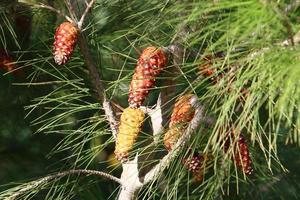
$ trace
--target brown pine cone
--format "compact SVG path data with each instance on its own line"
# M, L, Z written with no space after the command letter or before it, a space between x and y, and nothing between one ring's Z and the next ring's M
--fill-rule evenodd
M191 103L191 98L194 96L190 94L181 97L176 101L171 117L171 119L169 125L169 130L165 133L164 138L164 142L165 146L168 150L172 150L173 146L175 145L177 141L184 132L187 127L188 123L193 119L195 113L195 109Z
M54 37L55 38L53 50L54 58L55 62L59 65L65 64L70 58L71 56L77 41L79 32L78 28L73 24L69 22L65 22L61 24L60 24L58 28L56 30Z
M154 87L156 77L167 64L167 58L165 54L161 48L151 47L146 48L142 53L138 60L137 65L135 69L130 86L129 96L128 100L130 107L140 107L148 94L150 89Z
M241 170L247 175L251 174L253 170L251 166L252 161L250 155L248 147L246 142L244 138L240 133L238 141L235 141L235 135L233 134L232 133L230 138L229 135L225 143L225 152L227 152L231 145L233 145L234 157L233 155L232 159Z
M181 96L176 102L174 106L170 121L169 127L173 127L171 126L176 125L183 123L184 124L186 124L191 121L194 116L195 112L195 110L191 104L191 102L190 101L193 96L192 94L186 94L188 95Z
M202 155L195 151L192 157L184 158L182 162L189 171L192 172L194 177L195 177L196 181L201 181L203 180L204 172L204 163L207 158L206 156Z

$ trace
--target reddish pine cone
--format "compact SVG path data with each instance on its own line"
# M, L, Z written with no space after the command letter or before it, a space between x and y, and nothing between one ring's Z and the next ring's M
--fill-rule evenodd
M4 70L9 72L14 70L16 67L14 63L12 62L14 62L11 56L7 54L7 53L4 49L0 49L0 69L4 69Z
M130 107L140 107L148 94L150 89L154 87L156 77L167 64L167 58L165 54L161 48L151 47L145 48L138 60L137 65L134 72L130 86L129 96L128 100Z
M215 74L216 70L211 68L213 66L212 59L212 55L207 55L209 56L205 56L202 60L203 60L199 66L200 75L201 74L205 76L210 76L214 74Z
M210 80L215 84L219 82L220 80L224 75L225 74L219 74L218 76L216 68L213 65L213 59L217 59L222 57L223 56L220 52L219 54L213 55L208 55L204 57L199 67L200 74L206 77L210 77Z
M55 38L53 51L54 57L55 62L59 65L65 64L70 58L76 44L76 43L78 36L79 31L76 26L69 22L65 22L61 24L60 25L56 30L54 38Z
M140 132L144 119L145 115L143 111L141 109L137 108L133 108L127 107L123 112L121 116L119 128L115 150L115 154L117 159L119 160L123 160L127 159L129 151L131 150Z
M248 147L244 138L240 133L239 138L239 140L238 141L234 141L234 136L232 133L231 138L229 136L225 143L225 152L227 152L229 148L230 145L234 145L233 147L234 155L232 159L236 164L243 172L244 173L248 175L252 173L253 170L252 169L251 165L252 161L250 155ZM233 142L230 141L233 140Z
M174 106L170 121L169 127L171 127L174 125L183 124L181 123L186 124L192 120L194 116L195 112L195 110L191 103L191 98L194 96L191 94L186 94L188 95L181 96L176 102Z
M191 98L194 96L190 94L182 96L178 99L174 106L174 107L169 125L169 130L165 133L164 138L164 143L167 150L171 150L176 143L177 141L184 132L188 124L193 118L195 113L195 109L191 103Z
M194 152L194 155L192 157L186 158L183 159L183 164L186 166L189 171L193 173L193 175L197 181L201 181L203 180L204 170L203 172L203 167L205 159L207 159L206 157L196 152Z
M172 150L173 146L175 145L177 141L180 137L184 131L184 128L179 126L175 126L171 128L165 133L164 138L164 144L165 146L168 151Z

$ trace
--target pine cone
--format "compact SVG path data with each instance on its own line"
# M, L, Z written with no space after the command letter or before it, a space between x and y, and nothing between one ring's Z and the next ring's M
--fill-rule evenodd
M192 171L194 178L195 176L196 181L202 181L203 179L204 173L203 164L204 166L204 161L207 159L206 156L204 156L196 152L194 152L194 155L192 157L186 158L183 159L183 163L187 168L191 173Z
M199 73L205 77L209 77L212 83L215 84L219 83L221 80L222 79L226 76L232 80L228 81L232 83L235 78L235 67L231 67L230 69L224 69L224 72L220 73L217 72L216 68L213 67L213 60L215 60L222 59L225 55L221 52L215 54L204 56L204 57L201 63L198 67L199 69ZM239 96L239 100L241 101L245 101L246 97L249 95L249 91L245 88L241 88L240 93L241 91L241 95ZM233 88L229 86L229 87L226 85L228 87L227 92L228 90L228 93L232 92Z
M0 52L0 69L4 69L4 70L9 72L14 70L15 68L16 70L16 67L14 63L13 63L14 61L10 55L3 49L1 49Z
M193 119L195 112L195 110L190 101L193 96L193 95L189 94L183 96L178 99L174 106L173 112L171 116L171 119L169 125L169 130L165 133L164 137L164 141L165 147L169 150L171 150L176 143L177 141L184 132L187 127L188 123Z
M215 74L216 70L211 68L213 64L212 62L213 56L211 55L206 55L208 56L204 56L200 65L199 64L199 68L200 74L201 74L205 76L210 76L214 74Z
M79 32L79 31L76 26L69 22L65 22L61 24L60 25L56 30L54 38L55 38L53 51L54 57L55 62L59 65L65 64L70 58L76 44Z
M170 121L169 127L170 127L174 126L172 125L185 124L185 125L193 119L195 112L195 110L191 104L191 102L190 101L193 96L192 94L186 94L188 95L181 96L176 102L174 106Z
M164 138L164 144L166 148L168 151L172 150L173 146L174 146L181 135L184 131L184 128L183 128L179 126L178 127L174 126L175 127L169 128L169 130L165 133Z
M217 74L217 70L213 65L213 61L215 60L222 59L225 55L221 52L218 53L209 55L204 56L204 57L200 65L199 66L199 70L200 74L204 76L205 77L210 77L210 80L215 84L217 84L224 76L224 74L223 73L219 74Z
M128 155L128 153L132 148L137 138L144 120L145 115L143 111L141 109L137 108L133 108L127 107L123 112L121 116L119 128L115 150L115 154L117 159L119 160L123 160L127 159Z
M234 134L231 134L231 139L228 135L228 138L225 143L225 153L227 152L230 146L230 145L234 145L233 147L234 155L232 158L232 159L236 164L243 172L244 173L248 175L252 173L253 170L252 169L251 164L252 162L247 144L244 138L240 133L238 142L237 140L236 142L234 138L235 137ZM233 142L230 141L232 140Z
M134 75L133 75L130 87L129 97L128 100L130 107L140 107L148 94L150 89L154 87L156 77L167 64L167 58L165 54L161 48L151 47L147 47L142 53L138 60Z

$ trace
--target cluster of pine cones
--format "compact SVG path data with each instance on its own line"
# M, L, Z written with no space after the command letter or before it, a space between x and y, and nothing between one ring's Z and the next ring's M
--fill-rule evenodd
M166 53L160 48L151 46L144 49L139 58L131 81L128 100L129 107L124 110L121 116L120 121L115 150L115 155L118 160L127 160L128 156L134 145L141 130L145 116L144 112L140 108L149 92L155 85L156 78L167 65L168 61ZM164 135L164 144L167 150L171 151L180 138L186 130L189 124L193 118L195 113L195 108L191 102L193 98L198 98L188 93L187 95L180 96L174 106L173 112L170 119L169 128ZM53 52L55 62L59 65L65 64L70 58L77 42L79 31L75 25L69 22L63 22L56 30ZM250 154L244 138L239 134L239 140L232 142L236 136L232 134L225 143L225 154L230 148L230 144L233 144L234 155L232 159L241 170L246 174L250 174L252 170ZM195 152L183 159L184 165L194 174L196 179L202 180L203 174L203 162L209 157ZM205 57L206 63L200 67L201 73L206 76L210 76L214 74L215 70L208 68L212 65L210 57ZM220 76L212 77L211 81L218 83Z
M117 139L116 144L115 153L117 160L124 160L128 158L128 153L132 148L141 130L142 125L144 120L144 112L140 108L151 88L153 88L155 84L155 80L161 71L161 70L165 68L167 64L167 57L162 49L150 46L146 48L142 53L138 60L136 68L131 81L128 101L129 107L124 110L121 117Z

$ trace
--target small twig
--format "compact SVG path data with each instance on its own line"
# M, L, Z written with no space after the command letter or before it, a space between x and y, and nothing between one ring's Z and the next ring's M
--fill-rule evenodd
M252 59L259 55L263 54L267 52L272 49L270 47L266 47L264 48L263 48L250 54L248 57L251 59ZM287 39L279 43L276 43L275 46L283 46L283 47L292 45L290 37L289 39ZM292 41L294 42L294 45L299 45L300 43L300 29L293 37Z
M78 45L83 56L85 63L88 68L92 81L98 95L98 98L102 104L104 111L112 131L113 136L115 140L117 136L117 129L118 123L116 119L115 114L111 105L111 104L106 95L105 88L100 77L98 70L89 48L87 40L86 40L84 35L81 31L78 38ZM70 13L76 21L77 21L75 12L69 0L65 0L65 2L67 6ZM92 5L94 2L94 0L90 0L92 1L88 4L86 11L87 12L91 9ZM84 19L86 14L83 14L82 19L82 24ZM80 29L78 22L77 25Z
M93 170L79 169L73 169L75 170L70 170L61 172L51 175L44 177L35 181L33 181L27 184L27 186L17 191L17 192L10 196L4 199L5 200L14 200L16 199L23 194L27 192L51 181L55 179L64 177L64 176L76 174L81 175L93 175L107 178L108 179L116 182L122 185L122 183L120 179L107 173L100 171Z
M300 0L295 0L293 1L285 7L284 11L286 12L284 13L288 13L287 14L292 11L296 10L300 5Z
M93 5L95 2L95 0L91 0L89 4L87 4L87 6L80 19L78 23L78 28L81 29L85 18L88 13L91 9Z
M293 37L293 39L294 45L298 45L300 42L300 29ZM291 43L290 39L286 39L288 40L285 40L278 45L282 46L287 46L291 45Z
M78 41L78 44L87 66L94 86L98 95L99 100L101 101L106 115L112 131L113 137L116 138L117 133L117 129L118 123L115 117L115 113L114 113L110 103L106 96L105 89L100 78L100 76L94 61L93 59L89 48L87 42L82 33L80 33ZM68 16L63 14L61 11L54 8L50 6L42 4L32 4L28 2L25 0L20 0L24 3L29 4L34 7L47 9L57 13L58 14L64 16L68 21L73 22L74 22L75 18L75 13L73 8L69 1L70 0L65 0L65 2L68 8L71 15L72 15L74 19L72 19ZM91 3L95 0L92 0L89 5L92 6L92 4Z
M293 46L295 45L294 40L294 36L293 38L294 33L293 32L291 23L288 17L286 12L282 11L284 10L282 9L276 4L274 6L274 10L280 17L284 26L285 26L288 36L289 39L292 46Z
M67 21L72 22L74 21L67 15L63 13L59 10L51 6L43 4L42 3L38 4L31 3L25 0L19 0L20 3L24 3L29 5L35 8L41 8L46 9L52 11L65 18Z
M196 130L200 123L203 119L203 108L202 106L198 104L196 97L195 97L191 99L192 103L196 108L195 115L189 126L186 131L181 137L175 145L173 149L165 156L161 159L159 163L154 167L144 176L143 181L143 185L144 185L156 179L165 168L169 166L172 160L176 157L178 153L188 141L192 133Z
M71 16L73 20L73 22L76 22L77 24L78 20L76 14L76 13L73 6L70 2L69 0L64 0L64 1Z

